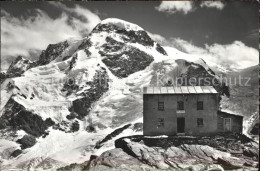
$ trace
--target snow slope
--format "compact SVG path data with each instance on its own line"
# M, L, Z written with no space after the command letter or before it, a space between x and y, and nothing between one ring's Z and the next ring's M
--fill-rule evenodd
M111 24L116 26L122 29L125 29L127 31L131 31L129 30L135 31L144 30L139 26L134 24L120 19L114 18L107 18L109 19L102 20L100 24L103 25L101 24L106 24L110 25Z
M1 114L5 109L5 105L11 97L18 103L25 107L26 111L30 111L39 116L44 120L48 118L55 122L55 127L65 127L66 131L70 125L75 122L79 122L79 129L74 132L68 132L50 127L45 131L49 134L45 136L36 137L37 143L33 146L23 150L21 154L16 158L12 157L8 158L2 156L1 163L2 168L6 169L15 168L31 168L42 167L47 165L49 168L65 166L72 163L81 163L88 160L91 154L100 154L106 150L114 148L114 140L120 137L138 134L142 134L142 131L137 131L133 130L133 124L142 122L142 95L141 91L144 86L155 85L154 79L160 70L158 66L162 65L166 72L176 75L181 73L185 73L189 68L182 63L189 62L194 69L199 66L210 75L216 77L210 68L202 59L182 52L170 47L163 47L166 53L162 53L158 48L158 44L150 39L142 28L134 24L118 19L107 19L102 21L96 29L87 37L80 40L72 40L68 41L68 46L59 56L52 56L52 60L47 64L41 66L37 66L25 71L21 77L9 78L1 85L1 93L6 98L1 98ZM96 101L91 102L90 111L84 115L83 119L79 118L68 119L75 101L88 96L91 91L96 91L92 86L95 82L96 75L103 69L104 69L109 79L108 81L109 89L101 94L103 95ZM152 61L135 72L125 72L121 64L130 63L136 60L131 53L121 54L127 52L131 52L134 50L147 58L151 57ZM115 137L108 141L99 149L94 148L96 144L116 129L120 128L127 124L131 124L131 126ZM79 88L72 89L70 93L62 91L66 82L69 78L73 78L74 84ZM13 151L20 148L16 142L12 142L8 148L5 146L1 149ZM113 61L113 57L118 57L113 63L122 62L115 66L109 66L103 61L108 58ZM116 71L116 67L124 71L124 77L119 77L115 75ZM12 138L0 139L0 144L6 144ZM13 89L9 92L7 86L9 82L13 85ZM117 29L108 27L112 25ZM146 41L143 41L143 35Z

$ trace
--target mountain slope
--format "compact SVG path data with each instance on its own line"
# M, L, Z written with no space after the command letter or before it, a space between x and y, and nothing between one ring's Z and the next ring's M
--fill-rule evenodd
M107 150L114 148L114 140L124 136L142 134L142 95L139 91L145 86L150 86L176 84L169 78L180 78L184 79L189 77L214 79L217 83L215 87L220 93L228 95L228 87L218 82L218 77L202 59L193 56L168 47L162 47L151 39L145 30L134 24L118 19L106 19L96 26L90 34L81 40L68 40L49 46L41 54L38 61L31 62L19 57L10 67L4 80L1 86L1 93L5 97L1 98L0 129L0 143L10 142L8 146L0 149L0 162L3 169L17 168L58 167L67 165L71 163L80 163L88 160L91 154L98 155ZM158 75L161 75L160 80L156 80Z

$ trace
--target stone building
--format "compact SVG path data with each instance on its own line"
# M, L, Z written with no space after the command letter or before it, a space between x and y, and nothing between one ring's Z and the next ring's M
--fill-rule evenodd
M185 135L192 135L213 134L219 132L242 132L242 127L243 117L219 111L219 96L217 91L211 86L181 86L177 87L145 87L143 90L143 127L144 135L174 135L178 134Z

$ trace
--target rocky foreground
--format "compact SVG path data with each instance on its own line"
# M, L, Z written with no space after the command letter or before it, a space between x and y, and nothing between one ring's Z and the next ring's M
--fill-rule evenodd
M75 164L59 169L60 171L65 170L105 170L173 170L215 170L258 170L258 160L259 156L258 152L259 148L257 143L243 135L237 135L232 134L228 135L221 135L198 137L191 137L187 136L179 137L155 137L133 136L120 138L115 141L115 149L109 150L103 153L99 156L92 156L88 162L81 164Z

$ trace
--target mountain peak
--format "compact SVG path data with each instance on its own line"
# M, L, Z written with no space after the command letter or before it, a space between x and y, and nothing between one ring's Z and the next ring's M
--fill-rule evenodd
M103 20L99 23L102 25L105 24L110 25L114 25L122 29L125 29L127 31L133 30L134 31L139 31L144 29L142 28L141 27L137 25L123 20L116 18L108 18Z

